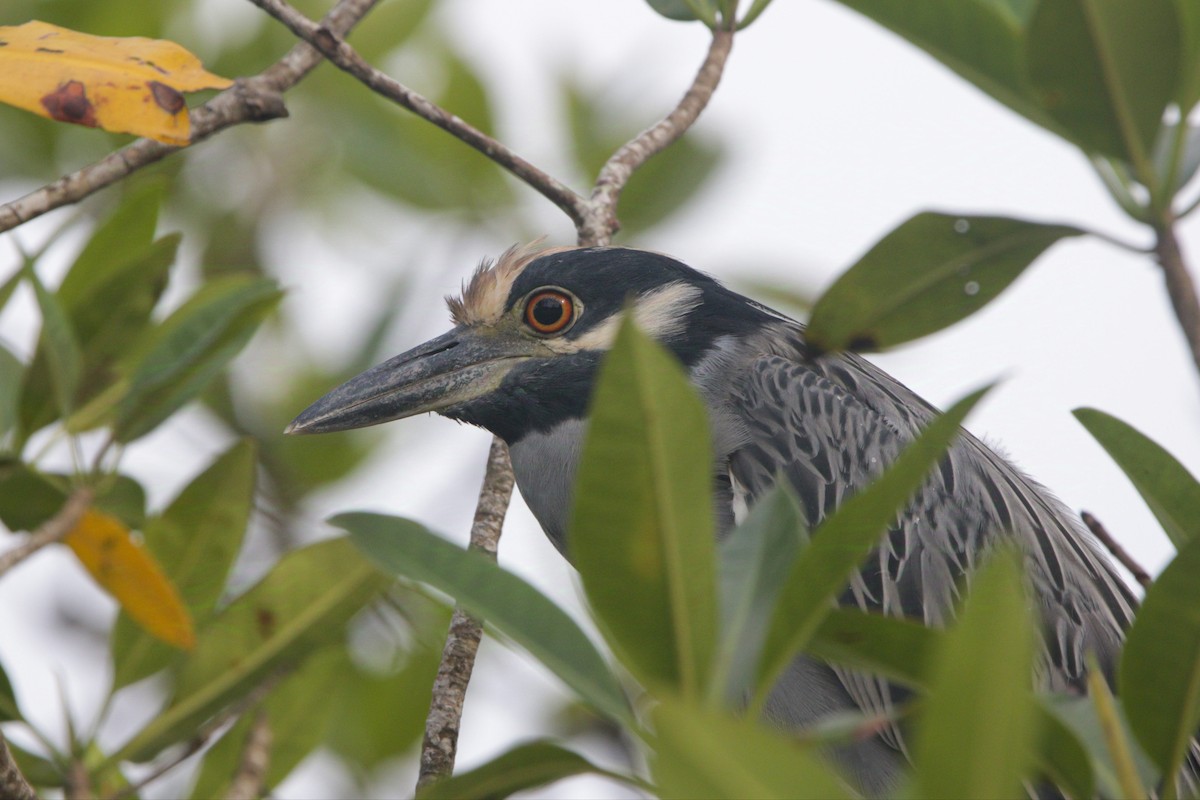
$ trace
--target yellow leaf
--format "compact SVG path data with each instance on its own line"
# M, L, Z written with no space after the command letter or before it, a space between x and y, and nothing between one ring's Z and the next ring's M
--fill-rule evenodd
M170 644L185 649L191 649L196 641L192 621L177 592L150 553L132 539L127 527L118 519L90 508L64 540L96 581L114 597L131 617L153 635Z
M190 119L182 92L229 87L232 81L205 71L197 57L173 42L136 37L118 38L92 36L38 21L18 26L0 26L0 101L56 120L144 136L172 145L187 145L190 140Z

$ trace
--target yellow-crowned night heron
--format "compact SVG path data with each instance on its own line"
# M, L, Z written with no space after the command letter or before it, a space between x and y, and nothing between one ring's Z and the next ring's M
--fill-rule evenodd
M513 249L493 264L482 264L460 297L448 299L456 328L337 387L297 417L288 432L311 433L351 429L431 411L488 429L508 443L519 490L552 542L564 555L572 482L586 424L585 413L598 365L614 339L620 314L630 300L638 324L680 358L708 408L715 448L714 481L721 534L783 474L797 492L808 524L813 527L890 463L936 412L920 397L866 361L853 355L809 357L802 325L725 288L710 278L664 255L624 248ZM974 437L964 433L849 587L846 602L939 626L952 614L962 581L996 540L1009 536L1020 546L1039 605L1045 634L1037 675L1043 689L1085 692L1084 653L1093 652L1109 677L1137 601L1072 514L1041 487ZM894 701L894 686L801 657L776 688L767 712L784 725L799 727L838 710L883 711ZM841 750L838 760L873 794L893 786L905 763L903 742L895 729Z

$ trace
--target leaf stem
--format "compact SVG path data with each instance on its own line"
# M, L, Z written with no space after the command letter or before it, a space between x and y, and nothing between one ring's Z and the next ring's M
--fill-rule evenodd
M1175 219L1169 210L1164 210L1154 225L1156 240L1154 250L1165 280L1167 292L1180 327L1190 351L1196 368L1200 373L1200 301L1197 297L1196 286L1184 257L1174 226Z
M1088 685L1088 692L1092 699L1107 747L1117 774L1117 779L1125 798L1148 798L1148 793L1142 785L1137 773L1126 737L1109 687L1099 666L1093 657L1089 657L1087 681Z

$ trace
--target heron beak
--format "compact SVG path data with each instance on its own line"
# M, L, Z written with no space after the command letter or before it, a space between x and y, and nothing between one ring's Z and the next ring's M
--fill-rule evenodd
M329 392L297 416L285 430L286 434L326 433L370 426L427 412L438 411L481 396L496 389L505 375L519 362L535 355L537 344L531 340L461 326L366 371Z

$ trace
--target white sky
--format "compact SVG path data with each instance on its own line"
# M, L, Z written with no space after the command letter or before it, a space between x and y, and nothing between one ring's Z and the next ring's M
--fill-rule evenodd
M671 224L632 244L665 251L726 281L763 276L809 292L824 286L886 232L919 210L934 209L1070 222L1146 245L1149 234L1124 218L1074 149L1016 116L898 38L827 0L779 0L735 44L725 77L699 128L726 143L729 161L705 194ZM1200 474L1200 378L1191 367L1154 263L1093 239L1059 244L984 312L950 330L875 360L937 405L945 405L990 379L1006 379L968 423L1076 509L1090 509L1152 572L1160 569L1171 548L1137 494L1069 412L1080 405L1095 406L1131 422ZM649 124L679 98L703 56L708 36L701 27L665 21L636 0L602 2L513 0L503 3L450 0L437 11L444 28L493 89L501 138L530 160L559 175L569 171L555 90L544 74L570 71L584 87L609 92ZM379 215L383 231L349 249L282 219L266 257L288 267L289 311L311 321L312 337L334 357L351 345L378 276L400 253L429 267L413 289L427 297L428 311L396 333L396 353L447 328L440 297L454 290L480 257L495 254L526 233L493 228L467 240L437 241L437 225ZM312 519L356 507L413 516L464 544L489 434L436 418L421 418L379 430L393 442L366 477L319 498ZM468 769L538 731L562 688L522 655L488 644L468 702L458 765ZM74 704L86 709L105 676L73 666L71 641L35 662L20 642L36 641L37 615L18 621L13 616L38 588L74 566L47 554L0 581L0 612L6 620L0 655L22 694L53 696L55 671L62 671ZM129 454L132 468L159 479L152 497L160 502L220 448L198 417ZM563 603L578 608L572 574L517 502L501 546L501 562ZM336 792L317 762L282 786L280 797L315 797ZM566 219L531 193L521 190L554 244L574 240ZM537 797L627 796L609 784L585 779L563 782ZM1200 230L1193 221L1180 226L1185 252L1200 253ZM399 59L395 77L420 89L422 77L405 74ZM322 122L295 118L273 123L286 136L286 126ZM36 716L54 728L56 702ZM395 785L411 792L410 776L402 774ZM112 613L97 594L97 614ZM314 398L296 398L297 411Z

